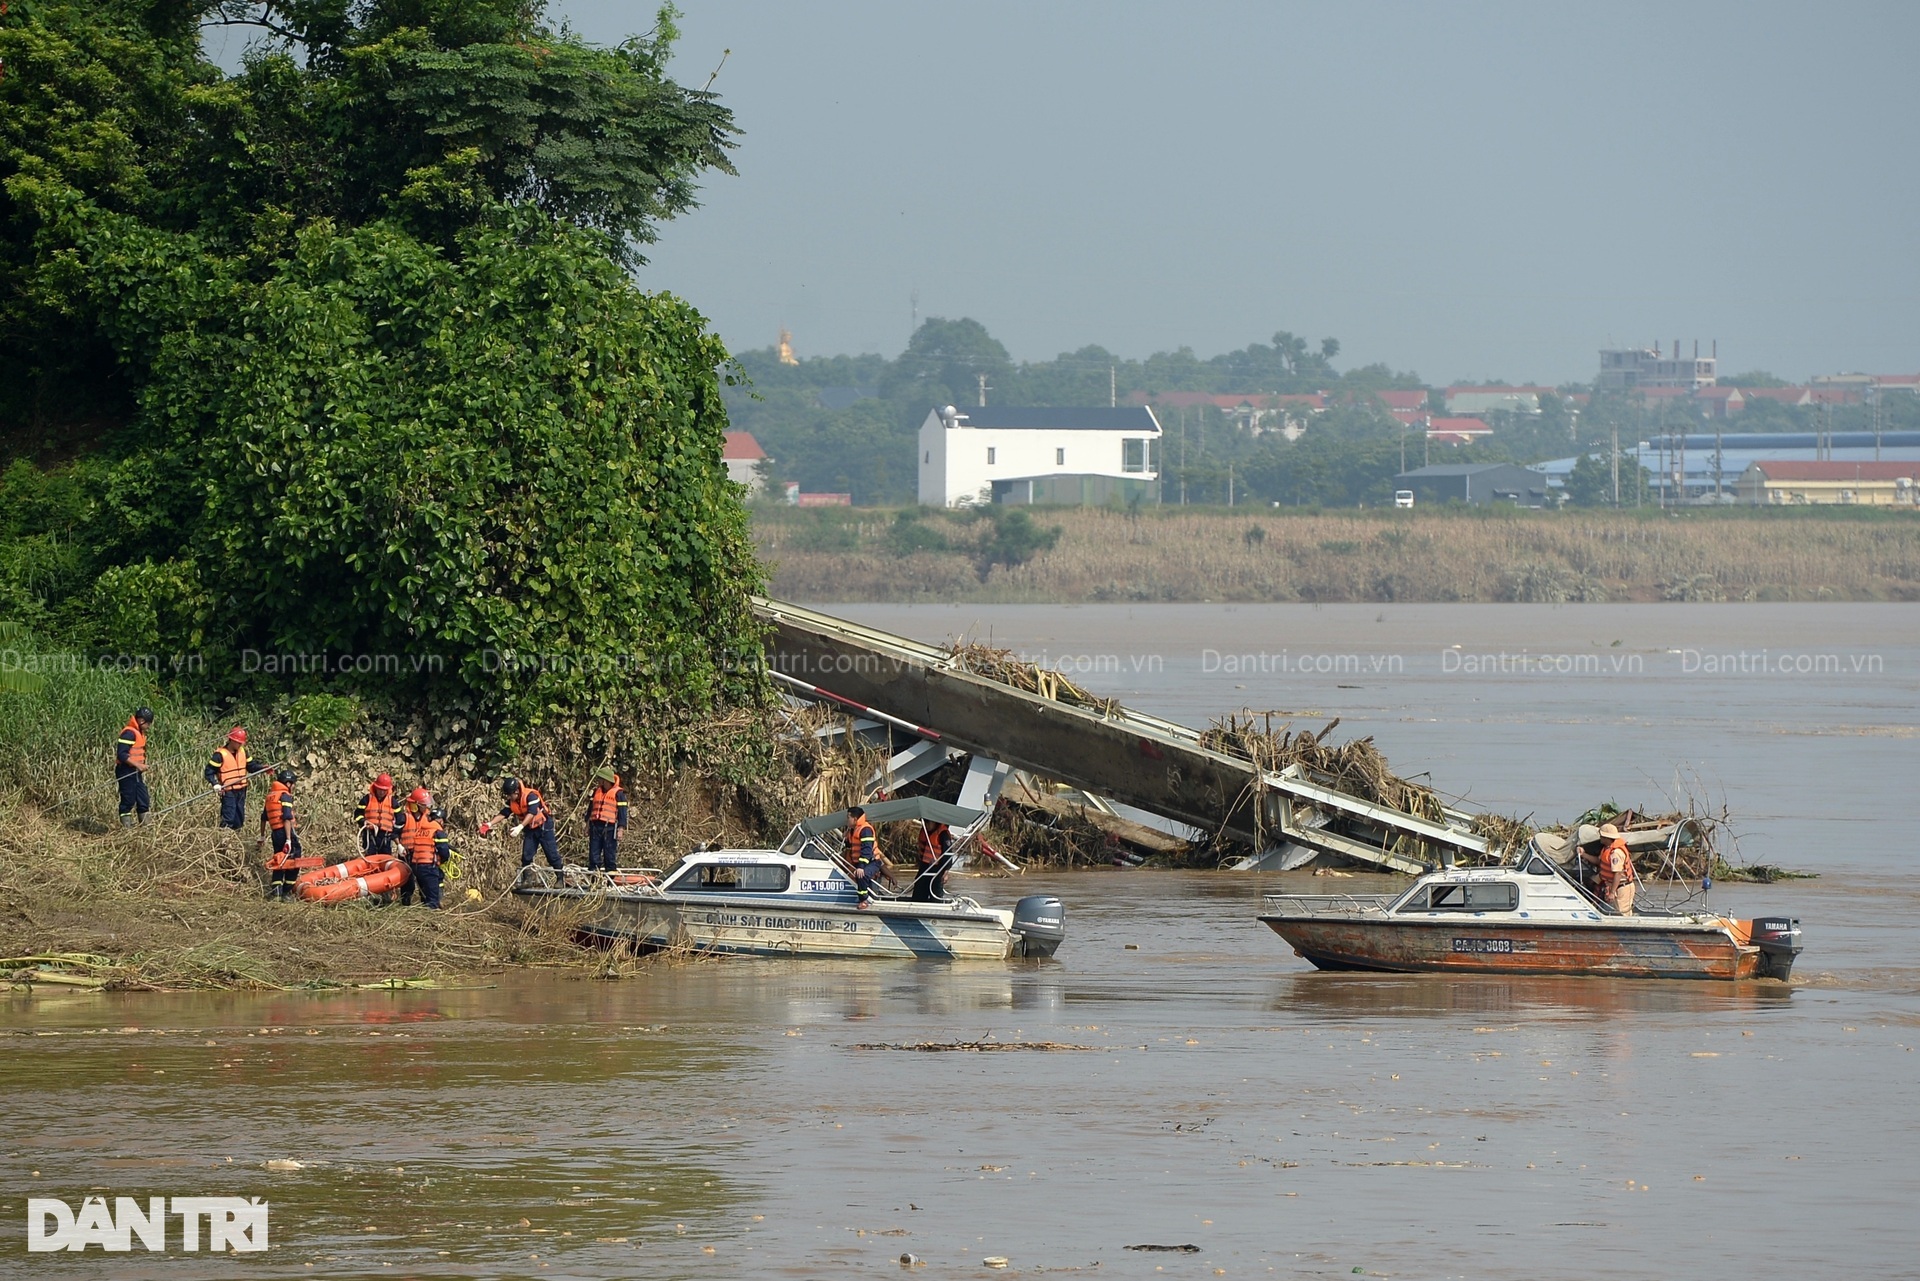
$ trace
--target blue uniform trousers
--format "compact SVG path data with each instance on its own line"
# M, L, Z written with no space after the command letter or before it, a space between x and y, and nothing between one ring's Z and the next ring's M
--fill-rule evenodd
M119 814L137 813L144 816L151 808L151 798L142 772L128 768L126 772L118 776Z
M522 867L532 866L537 852L543 851L550 866L556 869L563 868L563 863L558 850L552 822L548 821L535 828L526 828L522 834Z
M410 905L415 889L419 891L423 906L430 909L439 909L441 905L441 893L444 880L444 869L437 863L410 863L411 878L400 888L400 902L402 906Z
M617 825L612 822L590 820L588 824L588 854L587 865L589 870L602 870L610 872L617 870L617 851L619 832Z

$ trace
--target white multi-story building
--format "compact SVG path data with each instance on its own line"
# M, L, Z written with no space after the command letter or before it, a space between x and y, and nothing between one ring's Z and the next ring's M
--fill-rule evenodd
M919 432L918 498L922 505L948 507L995 502L1015 504L1063 503L1081 504L1154 497L1158 490L1161 427L1148 406L1108 408L983 407L957 410L951 406L930 411Z

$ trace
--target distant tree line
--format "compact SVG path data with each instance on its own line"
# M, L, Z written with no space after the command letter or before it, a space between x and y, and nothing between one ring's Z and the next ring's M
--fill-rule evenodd
M1213 405L1162 409L1162 502L1335 507L1389 502L1397 473L1430 462L1536 462L1610 451L1617 431L1621 447L1672 432L1863 430L1873 425L1869 406L1792 406L1754 398L1735 419L1707 419L1700 404L1603 394L1576 408L1573 385L1541 397L1539 413L1493 412L1486 417L1492 435L1467 446L1428 444L1421 430L1398 422L1372 392L1424 387L1418 374L1375 364L1337 370L1340 342L1331 336L1314 343L1290 332L1203 360L1188 347L1131 361L1094 344L1046 361L1016 362L977 320L933 318L923 322L897 359L877 355L815 357L784 365L772 346L736 355L742 379L726 392L732 424L753 433L772 458L770 480L798 482L806 491L845 492L862 506L911 504L917 493L916 432L931 408L977 405L984 384L989 405L1100 406L1173 391L1254 396L1327 391L1332 403L1295 442L1276 432L1255 434ZM1895 396L1881 408L1884 429L1920 429L1920 398ZM1753 389L1786 385L1763 370L1722 380ZM1639 491L1623 471L1623 503ZM1602 457L1610 501L1611 462Z

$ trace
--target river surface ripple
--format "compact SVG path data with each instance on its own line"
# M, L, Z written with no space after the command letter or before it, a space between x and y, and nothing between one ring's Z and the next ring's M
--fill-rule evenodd
M660 965L621 982L518 973L466 990L294 995L12 996L0 1010L0 1070L12 1107L0 1157L0 1275L31 1277L477 1276L812 1277L896 1273L910 1252L921 1276L985 1276L984 1256L1008 1257L1007 1275L1522 1277L1918 1276L1920 962L1915 962L1912 793L1920 773L1920 606L846 607L858 619L938 641L963 630L1061 662L1088 685L1193 724L1237 706L1343 720L1339 733L1373 734L1394 763L1484 807L1559 818L1602 800L1656 800L1680 779L1735 813L1744 858L1819 871L1816 881L1713 889L1718 909L1801 915L1808 943L1794 985L1319 975L1253 920L1263 888L1329 889L1325 878L1117 871L957 882L989 903L1044 889L1069 901L1069 939L1057 961L965 966L724 962ZM274 1249L258 1256L115 1256L25 1255L27 1196L267 1196ZM1074 1046L1050 1052L920 1053L888 1046L989 1039ZM1520 656L1639 655L1639 663L1545 671ZM1359 876L1333 884L1366 893L1394 882ZM1127 1251L1141 1245L1197 1245L1197 1253ZM1506 654L1505 671L1464 660Z

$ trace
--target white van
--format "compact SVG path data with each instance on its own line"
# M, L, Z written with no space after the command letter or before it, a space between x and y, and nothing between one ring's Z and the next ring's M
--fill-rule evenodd
M1412 508L1414 504L1414 492L1409 490L1397 490L1394 495L1394 504L1396 508Z

